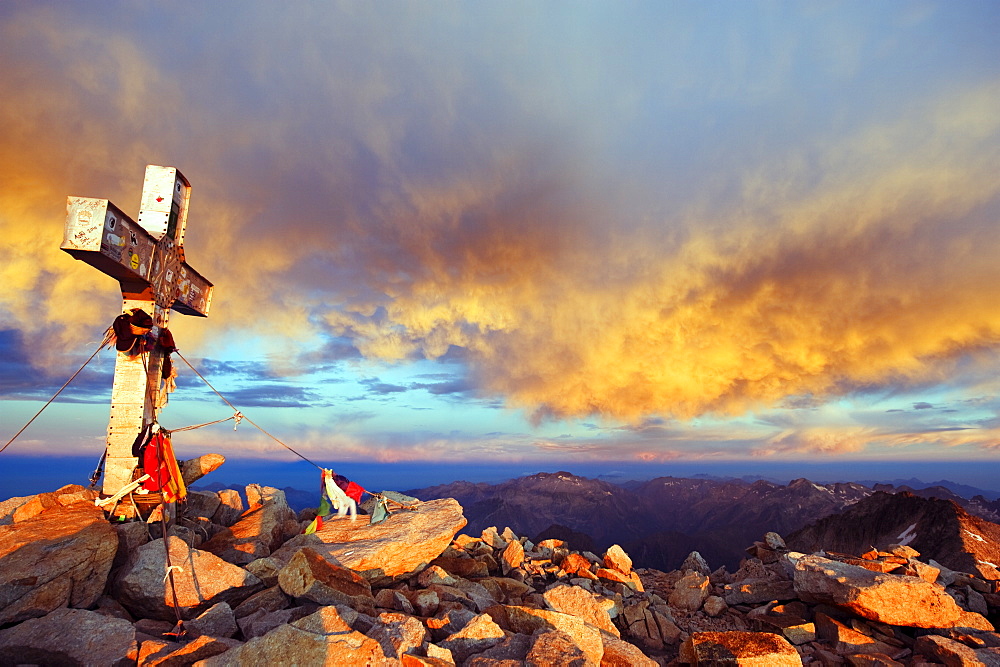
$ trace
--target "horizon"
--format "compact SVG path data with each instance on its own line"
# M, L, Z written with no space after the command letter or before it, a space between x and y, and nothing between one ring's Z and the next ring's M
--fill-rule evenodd
M106 198L135 218L146 164L175 165L192 184L184 258L216 287L208 318L171 315L170 329L181 352L238 410L307 458L350 465L458 463L469 466L637 466L825 463L835 466L963 466L993 471L1000 452L1000 253L1000 4L971 2L795 3L506 3L347 5L246 3L36 1L0 4L0 86L18 93L0 101L0 202L0 444L7 442L95 349L122 306L117 281L61 251L68 196ZM115 355L104 351L4 454L84 456L104 449ZM177 433L174 445L181 458L209 452L281 459L283 447L244 421ZM177 388L159 419L171 431L234 416L232 410L176 356Z
M784 485L795 479L804 478L816 483L861 482L896 483L917 480L924 486L913 487L919 490L943 481L977 489L991 500L1000 497L1000 461L990 465L953 463L942 467L939 462L913 462L901 468L896 462L863 463L853 462L795 462L776 465L764 463L748 467L744 462L674 463L652 467L631 462L618 462L610 467L605 464L580 464L569 461L553 462L541 468L514 463L483 465L424 462L390 463L337 463L318 461L318 465L329 466L372 491L392 490L406 491L462 481L495 484L540 473L567 472L579 477L598 479L619 485L632 481L646 481L660 477L738 479L763 479ZM87 485L100 457L8 456L0 454L0 500L55 490L66 484ZM197 482L194 486L205 486L217 482L229 488L240 488L250 483L308 491L320 488L316 467L302 460L245 459L233 460L227 457L226 463Z

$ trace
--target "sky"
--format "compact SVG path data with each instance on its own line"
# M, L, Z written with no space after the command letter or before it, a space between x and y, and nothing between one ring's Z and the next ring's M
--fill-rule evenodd
M7 442L93 353L121 305L116 280L60 251L68 195L107 198L135 218L146 164L175 165L193 185L185 248L188 262L216 286L209 318L172 314L169 325L182 355L229 401L274 437L315 462L522 464L528 473L561 462L663 466L696 462L966 462L995 467L1000 456L1000 34L1000 5L990 1L820 2L67 2L17 0L0 4L0 425L0 444ZM99 455L104 446L115 354L105 351L0 456ZM228 422L175 434L178 456L217 451L232 458L296 460L285 448L249 424ZM159 421L170 430L226 418L234 412L179 359L177 388Z

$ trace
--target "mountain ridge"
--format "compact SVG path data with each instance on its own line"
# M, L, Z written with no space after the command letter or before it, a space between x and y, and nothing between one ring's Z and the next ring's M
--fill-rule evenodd
M871 487L855 482L816 483L805 478L793 479L787 484L760 479L662 477L626 486L563 472L539 473L494 484L461 482L406 491L423 500L453 496L464 506L471 530L504 525L526 535L539 538L556 536L574 544L588 544L598 551L620 543L642 567L671 570L692 551L699 551L712 565L736 569L744 556L744 547L766 532L789 534L827 516L836 515L876 493L902 493L950 502L969 514L993 523L1000 519L1000 508L980 495L965 499L942 485L918 489L881 483ZM969 491L983 491L968 486Z
M953 500L922 497L906 491L895 493L878 491L843 512L822 518L786 536L785 541L790 549L811 553L817 551L860 553L870 550L888 549L893 544L908 546L954 570L975 574L989 580L1000 580L1000 525L969 513Z

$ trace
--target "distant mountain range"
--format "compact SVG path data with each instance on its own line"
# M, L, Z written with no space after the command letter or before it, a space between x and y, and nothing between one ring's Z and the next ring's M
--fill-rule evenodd
M910 487L916 489L923 489L941 487L945 488L962 498L970 499L978 495L990 501L1000 500L1000 492L980 489L975 487L946 480L927 482L914 478L909 479L897 479L889 481L867 480L857 480L857 483L871 487L882 484L888 484L895 487Z
M733 572L744 555L744 548L770 530L786 536L824 517L839 514L874 495L905 493L913 498L938 499L968 514L990 522L1000 521L1000 500L987 500L977 488L973 497L966 500L941 484L919 490L907 485L846 483L818 484L799 478L785 485L766 480L665 477L621 486L564 472L541 473L496 484L458 482L406 492L424 500L446 497L455 498L463 505L471 534L493 525L538 539L554 536L568 541L572 548L599 552L616 543L624 547L637 565L670 571L676 568L691 551L699 551L712 567L724 565Z
M455 497L463 507L470 535L492 526L509 527L517 534L530 536L535 542L552 537L566 540L572 549L600 553L613 544L621 544L637 566L669 571L677 568L690 552L698 550L713 568L723 565L735 572L748 546L770 530L790 539L790 547L809 552L824 549L854 554L901 540L912 524L913 547L948 566L968 572L977 560L1000 565L1000 558L969 534L979 536L987 543L1000 545L1000 503L990 492L942 480L930 486L915 479L821 484L802 478L784 484L759 477L736 479L701 475L690 478L669 477L616 483L560 472L535 474L494 484L461 481L404 492L424 500ZM290 488L283 489L290 507L297 510L318 505L319 493ZM218 490L224 486L214 482L197 489Z

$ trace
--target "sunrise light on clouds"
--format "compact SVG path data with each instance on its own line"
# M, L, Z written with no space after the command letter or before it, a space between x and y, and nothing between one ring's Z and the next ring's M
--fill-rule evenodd
M186 243L188 261L217 286L210 318L171 317L177 345L239 408L304 453L333 460L640 461L843 458L996 460L1000 437L1000 9L985 2L790 3L259 3L76 3L43 1L0 6L0 125L0 346L0 436L6 441L91 353L120 306L115 281L60 251L67 195L106 197L134 216L146 163L178 166L194 187ZM87 453L102 448L114 358L106 352L10 451ZM192 431L175 445L180 452L220 451L268 458L285 454L265 437L244 426ZM163 420L175 426L225 417L228 411L184 366Z

